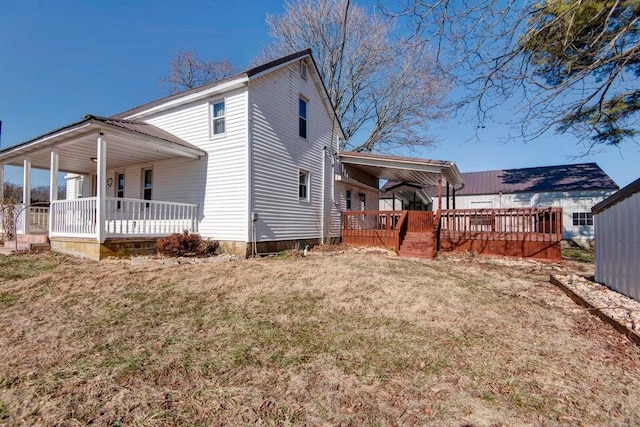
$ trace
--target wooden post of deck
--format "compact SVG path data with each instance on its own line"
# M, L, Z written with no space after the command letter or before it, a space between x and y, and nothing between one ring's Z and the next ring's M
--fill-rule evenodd
M452 187L453 200L452 201L452 207L455 211L456 207L456 192L455 187Z
M447 210L450 209L450 184L447 180L446 187L446 208Z
M442 210L442 174L438 175L438 211L441 210Z
M107 144L103 133L101 132L98 137L97 142L97 186L96 209L96 227L97 239L99 243L104 243L106 236L105 223L106 217L106 152Z

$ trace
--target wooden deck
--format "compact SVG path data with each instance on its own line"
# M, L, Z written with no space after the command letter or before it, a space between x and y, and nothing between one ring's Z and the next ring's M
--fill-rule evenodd
M474 251L480 254L525 257L557 261L561 261L562 219L562 208L529 208L527 209L487 209L443 210L438 212L424 211L351 211L343 213L342 238L344 243L363 246L372 246L392 248L402 256L424 258L435 258L437 251L456 252Z
M440 230L439 234L440 242L439 249L443 251L460 252L472 251L481 254L534 258L557 261L561 261L562 221L562 208L526 208L524 209L476 209L444 210L440 211Z

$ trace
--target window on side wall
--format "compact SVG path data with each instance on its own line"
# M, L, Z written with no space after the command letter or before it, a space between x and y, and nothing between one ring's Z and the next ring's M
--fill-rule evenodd
M308 68L306 63L303 61L301 61L300 64L300 74L302 78L306 80L307 78L307 72Z
M299 99L299 136L307 140L307 107L308 101L301 97Z
M301 169L299 172L299 199L303 201L309 201L309 172Z
M346 190L345 203L345 209L348 210L352 210L352 190L348 189Z
M573 226L593 226L593 220L592 213L590 212L574 212L572 215L572 220Z
M211 137L225 134L226 130L226 114L225 101L221 100L211 103L210 111L211 119Z

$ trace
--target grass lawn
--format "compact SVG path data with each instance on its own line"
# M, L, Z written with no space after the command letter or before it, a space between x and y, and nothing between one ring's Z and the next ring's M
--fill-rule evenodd
M380 252L348 251L341 253L312 254L304 258L283 257L220 263L168 266L152 263L134 267L124 261L90 262L53 254L0 257L0 425L141 425L445 425L450 426L573 425L640 425L640 350L603 323L588 314L547 281L553 266L536 262L473 257L451 257L428 262L406 260ZM571 268L589 269L589 264L568 262Z

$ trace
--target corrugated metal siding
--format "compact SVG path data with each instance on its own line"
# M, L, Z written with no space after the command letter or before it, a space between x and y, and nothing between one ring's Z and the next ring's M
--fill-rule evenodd
M158 172L154 171L154 198L162 196L170 200L193 199L188 203L197 203L200 207L199 233L206 237L220 240L237 241L248 241L247 184L248 177L247 164L247 140L246 89L240 89L228 93L224 96L226 112L226 133L224 137L209 138L209 101L221 99L217 97L178 108L151 118L146 121L206 151L207 157L198 161L173 160L157 165Z
M295 63L251 81L250 96L252 107L252 167L253 209L258 215L256 230L258 241L289 240L319 238L322 230L322 210L325 209L325 225L329 224L329 212L332 208L331 195L331 164L323 149L326 145L328 153L331 145L332 124L313 79L312 72L305 81L299 74L299 64ZM298 136L298 105L300 96L308 99L307 110L307 141ZM310 172L310 201L300 201L298 195L299 168ZM322 181L324 164L325 202L323 207Z
M603 284L640 302L640 193L636 193L614 205L594 215L594 219L596 230L596 281Z

